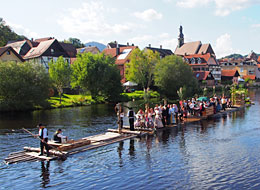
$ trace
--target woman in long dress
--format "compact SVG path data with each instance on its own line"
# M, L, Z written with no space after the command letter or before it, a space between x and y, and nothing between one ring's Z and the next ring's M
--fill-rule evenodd
M155 119L154 123L156 128L162 128L163 127L162 118L161 114L158 108L156 108L155 111Z
M173 105L170 105L169 113L171 117L170 122L171 120L171 124L174 124L175 122L175 111Z

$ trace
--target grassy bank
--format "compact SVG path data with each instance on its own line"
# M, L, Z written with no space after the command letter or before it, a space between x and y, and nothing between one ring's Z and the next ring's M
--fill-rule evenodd
M121 96L121 101L125 102L134 100L139 100L144 99L144 91L134 91L136 92L126 93L122 93ZM149 98L156 98L160 97L160 94L158 92L154 91L150 91L149 94Z

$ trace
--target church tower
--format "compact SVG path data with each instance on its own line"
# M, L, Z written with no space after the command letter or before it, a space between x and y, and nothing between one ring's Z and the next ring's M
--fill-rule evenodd
M178 48L180 48L184 43L184 35L182 30L184 29L182 28L181 24L179 30L180 34L179 32L178 44Z

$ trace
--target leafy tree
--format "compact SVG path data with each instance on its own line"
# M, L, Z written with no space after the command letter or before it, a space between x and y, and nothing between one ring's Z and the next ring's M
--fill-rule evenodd
M64 88L70 84L70 80L71 72L70 64L66 61L64 60L62 56L60 56L57 60L56 62L52 60L49 62L49 73L52 83L57 90L59 94L60 100L60 104L61 102L61 97L63 93L63 88Z
M80 86L84 91L89 91L93 98L95 99L99 96L104 96L108 100L112 100L114 96L114 98L118 97L122 89L120 79L121 81L121 77L118 69L114 62L115 61L112 57L101 54L96 54L94 55L90 53L86 53L82 54L78 54L76 60L72 66L72 79L71 83L72 87Z
M142 86L143 89L146 95L147 91L148 92L153 80L155 66L159 61L160 57L158 52L154 52L148 49L149 50L142 50L142 51L138 48L134 50L133 51L130 57L130 61L127 65L126 70L126 79L130 81L134 82Z
M33 109L37 106L46 106L47 102L46 101L48 97L49 92L50 82L48 74L45 69L42 65L26 62L22 63L8 62L1 62L0 65L0 111L7 111L28 110Z
M193 73L190 66L187 64L183 62L182 58L175 55L169 55L171 56L167 56L160 61L156 66L155 71L155 85L159 87L159 89L163 95L167 97L174 98L178 97L177 91L182 87L184 88L185 86L185 95L183 90L183 97L185 97L192 96L195 92L198 86L198 83L196 79L193 75Z
M75 38L69 38L68 40L64 40L65 43L70 43L76 48L81 48L86 46L79 40L81 39Z
M21 36L19 35L12 31L12 30L8 25L7 26L5 22L1 17L0 20L0 47L4 46L6 45L8 41L15 40L22 40L27 38L23 36Z

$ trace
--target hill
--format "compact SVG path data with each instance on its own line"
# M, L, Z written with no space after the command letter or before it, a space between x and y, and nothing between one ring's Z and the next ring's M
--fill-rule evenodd
M94 42L89 42L85 44L86 47L91 46L95 46L102 52L106 47L107 46L101 43L97 42L92 41Z
M224 57L224 58L233 59L231 58L237 59L245 57L240 54L232 54Z
M0 19L0 47L4 46L6 45L8 41L14 41L26 39L26 37L21 35L16 34L8 25L7 26L5 22L1 17Z

